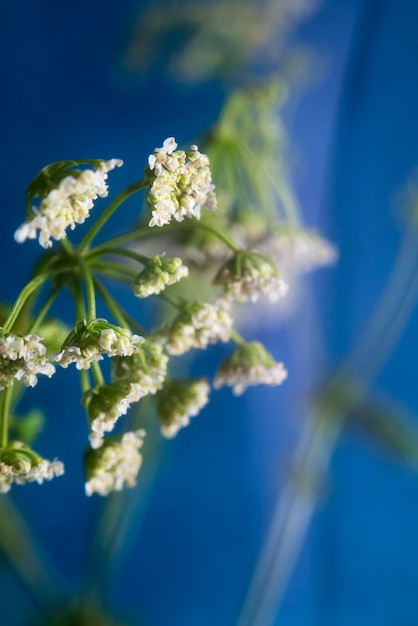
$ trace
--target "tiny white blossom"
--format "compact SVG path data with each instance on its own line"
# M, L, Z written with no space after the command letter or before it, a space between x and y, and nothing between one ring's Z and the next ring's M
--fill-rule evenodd
M46 354L47 350L40 337L33 335L20 336L9 333L2 332L0 335L0 390L13 384L14 379L22 380L25 386L34 387L37 383L37 378L39 374L45 375L51 377L55 372L55 368Z
M195 144L188 153L177 149L177 144L172 137L164 141L162 148L157 148L148 159L148 170L146 174L151 182L147 195L147 202L153 214L148 226L162 226L169 223L173 218L177 221L182 221L185 217L199 219L202 207L212 210L216 210L216 198L212 181L208 157L200 152Z
M99 161L94 169L89 169L73 171L67 167L64 171L68 174L60 179L54 188L50 189L51 181L46 189L39 189L41 182L36 188L36 178L32 184L36 191L30 200L34 197L40 197L39 208L33 208L35 216L22 224L15 232L15 239L19 244L28 239L36 239L39 230L39 243L44 248L52 247L52 239L59 240L65 238L67 228L74 229L76 224L82 224L86 219L97 197L106 197L108 193L108 188L106 183L108 172L116 167L122 166L123 162L118 159L112 159L108 161ZM41 172L39 176L44 178L48 175ZM49 168L44 168L44 172Z
M188 276L189 271L187 267L182 264L182 260L178 257L168 259L160 256L156 256L150 260L136 278L133 284L133 291L136 296L142 298L147 297L154 294L158 294L165 289L165 287L173 284Z
M231 386L235 395L241 395L247 387L254 385L263 384L274 386L282 384L287 377L287 372L282 362L276 362L271 354L267 352L263 346L257 342L251 342L238 346L236 351L221 364L216 375L214 383L214 388L219 388L223 386Z
M157 393L157 411L159 419L161 423L161 431L164 436L168 438L173 438L181 428L188 426L190 422L190 418L196 416L207 403L209 395L210 387L206 380L202 379L189 379L185 380L175 380L167 382L161 392Z
M173 323L170 329L167 344L167 351L171 354L182 354L192 348L197 348L204 349L210 344L220 341L225 342L229 340L232 329L233 322L228 309L224 306L198 302L194 302L184 307Z
M49 461L45 460L32 450L25 444L19 441L8 442L5 448L0 449L0 493L8 493L12 484L23 485L30 482L36 482L41 485L44 480L50 480L63 474L64 470L63 464L59 460Z
M88 448L85 457L86 482L85 487L86 495L90 496L94 493L105 496L114 491L120 491L126 486L131 487L135 486L137 475L142 463L142 456L138 451L142 446L145 433L141 430L126 433L120 438L112 436L107 438L99 449Z

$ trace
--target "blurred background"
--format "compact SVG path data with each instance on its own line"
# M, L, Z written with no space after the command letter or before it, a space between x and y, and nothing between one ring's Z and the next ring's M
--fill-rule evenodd
M321 238L325 257L307 265L329 265L302 275L287 268L292 306L278 311L249 308L240 321L248 338L260 338L289 371L289 380L280 388L252 388L238 399L227 390L213 392L209 406L173 441L163 442L156 431L146 446L137 488L107 499L85 497L81 459L87 435L75 378L61 372L24 396L21 412L36 406L45 413L46 427L36 446L48 458L58 457L66 464L66 476L41 486L16 487L0 501L0 624L7 626L97 625L182 626L364 626L415 626L418 594L418 480L418 403L415 380L418 319L414 311L418 293L418 238L416 227L417 108L418 4L412 0L225 0L85 1L26 1L1 4L2 155L1 301L11 304L27 278L40 250L33 241L18 247L12 235L23 219L25 186L44 165L60 159L123 158L125 166L110 176L111 196L142 175L148 154L168 136L210 149L221 122L248 134L248 144L254 151L252 174L259 182L270 170L277 183L260 212L277 212L285 222L297 210L297 228ZM194 374L213 373L214 351L198 355L189 365ZM138 219L143 206L134 200L126 205L126 225ZM250 240L257 227L251 208L246 213L245 229ZM232 201L228 225L245 223ZM151 324L156 310L137 308L142 321ZM56 312L66 320L67 301ZM222 178L222 151L215 162ZM147 423L146 404L139 419Z

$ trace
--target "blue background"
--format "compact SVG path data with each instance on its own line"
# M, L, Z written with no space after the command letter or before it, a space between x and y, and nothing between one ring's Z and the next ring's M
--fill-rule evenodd
M210 406L176 441L157 445L156 460L145 462L143 484L123 505L132 522L118 553L111 581L99 580L106 606L147 626L230 626L237 621L259 547L266 533L303 417L302 397L316 384L319 366L333 368L349 351L374 306L392 265L402 236L403 222L394 200L416 164L418 92L416 81L418 4L412 0L328 0L298 28L294 38L313 47L320 61L309 85L295 90L284 112L295 164L292 177L307 223L322 229L339 246L339 266L305 280L306 293L299 309L287 326L260 332L269 349L285 360L291 375L282 390L250 390L242 399L232 399L228 391L215 393ZM34 242L17 247L12 234L23 218L24 188L43 165L63 158L122 157L126 166L110 175L110 189L117 190L141 176L147 154L168 135L183 143L205 130L220 110L224 91L215 83L193 88L174 84L156 74L141 82L121 68L121 60L137 5L127 2L44 2L2 3L1 47L2 113L1 121L2 229L0 254L2 299L12 302L39 251ZM364 626L412 626L417 623L418 491L417 476L346 434L333 455L327 488L313 519L274 625L286 626ZM82 585L102 504L84 497L80 462L86 434L75 381L60 371L52 390L48 380L29 393L39 403L48 401L48 433L38 444L45 457L57 456L66 463L67 475L44 486L16 489L16 500L56 571L59 598L74 598ZM374 385L416 412L416 352L418 325L415 315ZM0 623L10 626L26 624L39 607L4 566L0 573ZM141 207L132 201L126 208L127 220L134 219ZM318 310L325 351L317 339ZM101 548L95 558L105 564L106 555ZM202 358L194 367L204 369L208 362Z

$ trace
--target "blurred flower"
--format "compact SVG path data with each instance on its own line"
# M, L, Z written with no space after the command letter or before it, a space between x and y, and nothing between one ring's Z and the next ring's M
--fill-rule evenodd
M85 454L84 461L86 479L85 492L89 496L96 492L104 497L112 491L120 491L126 486L131 487L135 486L137 475L142 463L142 456L138 451L142 446L145 433L142 429L135 432L127 432L120 437L112 436L106 438L102 446L97 449L88 448Z
M271 354L259 343L259 342L241 343L237 348L220 366L216 374L214 382L214 387L219 388L223 386L231 386L235 395L241 395L248 386L263 384L274 386L279 385L287 378L287 372L282 362L276 362Z
M181 311L174 321L170 328L168 333L167 350L170 354L181 354L193 348L206 348L209 344L221 341L225 342L229 340L233 322L228 309L224 306L198 302L193 302L183 306Z
M49 480L64 473L64 466L60 461L56 460L52 462L45 460L25 444L19 441L13 441L8 443L5 447L0 449L0 493L7 493L13 483L20 485L30 482L36 481L38 484L42 484L44 480Z
M133 285L134 294L138 297L143 298L153 294L158 294L165 289L166 286L173 284L188 276L188 268L182 264L182 260L178 257L172 258L167 258L155 256L146 264L144 268L135 279Z
M153 341L147 340L138 349L133 355L126 357L115 356L112 360L112 381L128 380L133 382L141 388L141 395L155 394L162 386L166 377L168 360L167 355L163 354L163 346Z
M255 302L262 295L266 295L272 302L287 294L287 284L281 279L273 261L269 257L254 250L238 252L221 267L214 280L214 284L223 286L225 296L229 299L244 302L248 300Z
M166 382L163 388L157 395L157 411L159 419L161 423L161 431L164 436L168 438L174 437L180 429L189 425L190 418L197 415L203 406L207 405L210 388L206 380L202 379L186 379L184 380L171 380Z
M93 169L79 170L72 167L82 163L75 161L61 161L43 168L36 178L31 182L27 190L27 200L29 205L34 198L39 198L39 207L32 208L33 213L28 215L28 219L15 231L15 239L19 244L28 239L35 239L39 230L39 242L42 247L47 248L52 246L52 239L59 240L65 238L67 227L74 229L76 224L82 224L89 215L89 212L98 196L105 197L109 194L106 182L108 172L124 163L118 159L107 161L96 160L87 162Z

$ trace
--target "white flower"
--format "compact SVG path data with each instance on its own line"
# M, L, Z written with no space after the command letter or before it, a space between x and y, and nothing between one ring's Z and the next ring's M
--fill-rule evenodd
M126 414L132 403L138 402L144 395L141 385L125 380L126 381L118 381L105 385L99 385L91 389L83 395L82 401L86 408L91 430L92 431L89 437L90 444L92 448L97 448L102 445L104 434L113 431L119 417Z
M37 376L40 374L50 377L55 373L55 368L50 361L46 354L46 346L41 342L41 338L36 335L32 335L20 336L4 332L0 334L0 390L13 384L14 379L22 380L25 385L33 387L37 384Z
M160 256L156 256L150 260L136 278L133 284L133 289L135 296L143 298L154 294L158 294L165 289L166 286L176 283L183 278L188 276L188 268L182 264L182 260L178 257L168 259Z
M112 361L112 381L129 381L135 383L139 397L155 394L162 386L166 377L167 371L168 358L163 352L163 345L147 340L138 350L136 353L128 357L115 357Z
M286 283L281 279L273 262L269 257L256 251L243 251L237 253L222 266L214 280L214 283L222 286L226 298L240 302L244 302L250 300L254 302L258 300L261 295L265 295L273 302L286 295L288 288Z
M143 337L133 334L132 335L128 329L109 324L106 320L97 319L90 321L83 320L77 324L75 329L66 341L62 350L54 359L65 369L70 363L76 363L77 369L81 370L90 368L92 362L102 360L104 354L110 357L121 356L129 356L135 353L139 349L139 345L145 341Z
M219 388L223 386L231 386L235 395L241 395L248 386L263 384L274 386L280 385L287 377L287 372L282 362L276 362L271 354L267 352L263 346L257 342L250 342L250 343L239 345L236 351L225 360L219 368L214 381L214 387Z
M216 198L207 156L199 152L196 145L191 145L191 150L187 153L181 150L176 150L178 145L172 137L165 140L162 148L158 148L149 156L147 176L150 184L147 196L147 202L153 214L148 226L162 226L169 223L173 218L177 221L181 221L186 217L199 219L202 207L212 210L216 209Z
M182 354L192 348L199 348L204 349L210 344L220 341L225 342L229 340L232 328L232 319L228 310L225 306L219 306L206 303L195 302L184 306L182 310L173 323L170 329L167 344L167 351L171 354Z
M35 239L39 235L39 243L44 249L52 246L52 239L59 240L65 238L67 228L74 229L76 224L82 224L86 219L97 197L106 197L108 193L108 188L106 183L108 172L124 163L118 159L110 159L112 160L95 162L94 169L78 170L71 170L68 166L64 166L60 169L58 164L44 168L29 188L29 201L36 197L40 198L39 208L33 207L35 216L24 223L15 231L15 239L19 244L28 239Z
M7 493L13 483L20 485L35 481L39 484L42 484L44 480L50 480L64 473L64 467L62 463L56 459L51 462L44 459L22 442L16 441L8 443L5 448L0 449L0 493Z
M159 419L161 423L161 431L164 436L168 438L173 438L181 428L188 426L190 422L190 418L196 416L207 403L210 389L209 384L204 379L175 380L166 382L163 389L157 394L157 411Z
M121 438L113 437L107 438L99 449L88 448L85 457L86 482L85 489L87 497L96 492L104 497L113 491L120 491L126 486L131 487L135 486L137 475L142 463L142 456L138 451L142 446L145 433L143 430L125 433Z
M337 250L332 244L315 232L298 228L280 228L259 244L260 248L272 255L281 271L286 275L291 275L309 272L321 267L330 265L335 263L338 255Z

